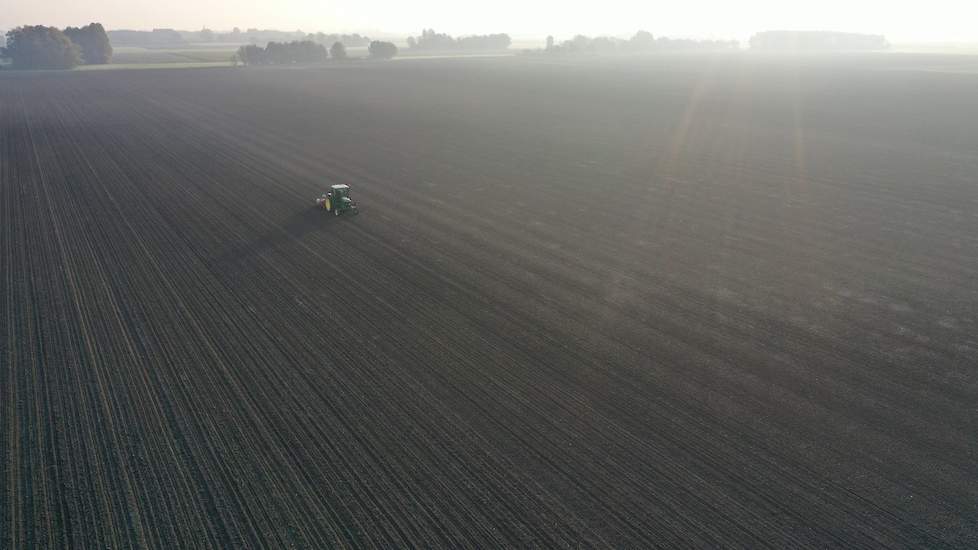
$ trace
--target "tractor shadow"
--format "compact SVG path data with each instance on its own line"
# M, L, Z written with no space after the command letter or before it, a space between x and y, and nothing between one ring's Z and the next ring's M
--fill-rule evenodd
M213 259L213 264L217 266L226 267L241 263L296 240L301 240L304 236L322 229L326 223L333 221L334 216L317 207L310 207L291 216L282 224L251 242L238 242L229 246L220 254Z

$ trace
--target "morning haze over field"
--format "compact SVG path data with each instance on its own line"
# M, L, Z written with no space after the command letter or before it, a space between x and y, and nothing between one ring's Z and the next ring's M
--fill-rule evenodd
M43 0L32 2L8 2L0 12L0 28L42 23L63 27L98 20L109 29L145 29L160 28L229 30L233 27L276 28L281 30L336 31L403 34L431 27L455 34L482 34L506 31L515 37L543 37L550 34L564 39L576 34L601 35L626 35L641 27L674 37L747 40L754 32L777 29L798 30L826 30L882 34L895 43L938 42L945 43L978 42L974 21L978 20L978 5L968 0L863 0L783 1L777 0L641 2L632 0L609 0L595 4L554 0L500 0L470 4L444 0L350 2L291 0L272 2L242 2L238 0L193 1L103 0L80 2L69 0Z
M488 2L153 2L34 0L0 7L0 241L0 548L226 549L419 548L978 548L978 64L975 8L968 2L672 2Z

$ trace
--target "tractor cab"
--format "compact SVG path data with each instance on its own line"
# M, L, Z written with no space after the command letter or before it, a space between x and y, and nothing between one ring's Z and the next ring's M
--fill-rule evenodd
M317 200L317 205L321 206L328 212L333 212L337 217L343 212L352 210L355 215L359 212L356 204L350 197L350 186L343 184L337 184L331 186L329 191Z
M330 195L337 201L341 201L345 199L349 200L349 195L350 189L348 185L342 184L338 184L336 185L332 185L330 189Z

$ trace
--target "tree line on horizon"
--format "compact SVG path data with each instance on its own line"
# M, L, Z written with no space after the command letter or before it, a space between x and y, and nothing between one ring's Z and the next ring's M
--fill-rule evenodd
M547 36L545 52L555 54L579 54L588 53L599 54L677 50L721 50L736 49L740 44L736 41L710 40L676 39L663 37L656 37L648 31L641 30L629 39L624 39L606 36L590 37L583 35L577 35L558 44L552 36Z
M7 32L5 36L5 45L0 50L0 58L9 59L14 69L71 69L81 64L96 65L109 63L113 52L111 42L103 26L99 23L91 23L83 27L68 27L63 31L57 28L40 25L18 27Z
M335 41L328 51L324 45L310 40L302 40L285 43L275 42L270 42L264 47L252 44L239 47L235 55L235 60L245 65L274 65L308 63L322 63L331 58L339 62L348 58L345 45L339 41ZM397 48L392 42L372 41L367 49L372 58L385 59L393 58L397 53Z
M475 35L456 38L444 33L438 33L433 29L424 29L419 37L410 36L406 39L409 49L442 51L459 50L501 50L509 48L512 42L511 37L504 33L485 35Z
M237 51L237 60L247 65L289 64L298 63L317 63L326 61L328 54L325 46L308 40L284 43L276 42L269 42L264 48L256 45L241 46Z
M281 31L270 29L250 28L243 30L236 26L229 32L218 32L205 27L198 31L190 31L165 28L158 28L151 30L133 30L121 29L107 31L114 44L132 46L183 46L193 43L213 43L265 45L270 42L289 42L310 40L314 42L328 46L336 42L341 42L347 47L360 47L369 45L371 39L358 33L345 34L316 32L306 33L300 30L292 31Z
M638 31L633 37L627 40L613 37L601 36L592 38L584 35L578 35L557 45L552 36L547 38L545 52L559 54L600 53L692 50L705 51L738 49L741 45L736 41L679 39L656 37L646 31ZM783 52L825 51L871 51L888 49L889 45L884 36L864 34L823 31L767 31L754 34L749 41L750 49L756 51Z

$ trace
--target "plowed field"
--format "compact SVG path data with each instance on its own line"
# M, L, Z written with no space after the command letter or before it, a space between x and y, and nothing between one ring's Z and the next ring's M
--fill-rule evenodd
M841 60L681 56L631 60L426 60L302 69L232 69L0 75L0 548L516 546L975 547L978 532L978 75L954 67L977 61L895 55ZM313 209L313 200L331 183L349 183L363 213L338 218Z

